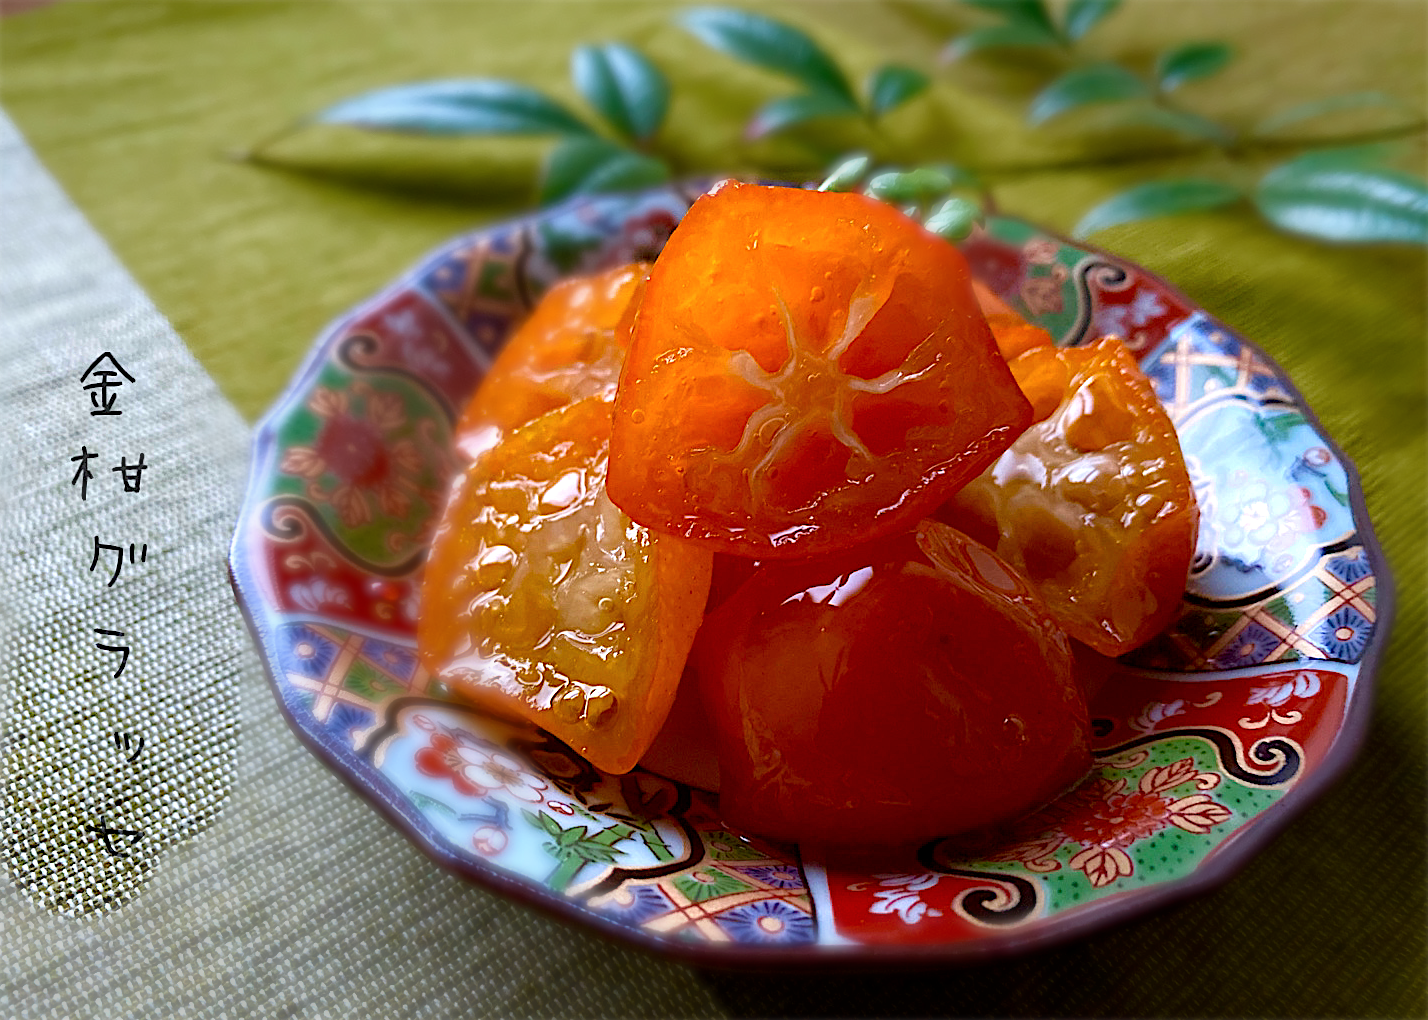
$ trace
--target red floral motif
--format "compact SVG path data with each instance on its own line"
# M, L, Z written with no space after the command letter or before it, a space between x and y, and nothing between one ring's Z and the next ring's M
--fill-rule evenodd
M1126 779L1093 778L1025 824L1021 830L1029 835L988 858L999 861L1020 861L1031 871L1046 872L1060 869L1053 855L1064 846L1077 843L1082 847L1067 863L1084 874L1097 889L1134 874L1134 861L1124 849L1171 826L1200 835L1231 818L1232 812L1203 792L1177 798L1169 792L1190 782L1204 791L1218 785L1219 775L1200 772L1190 757L1168 765L1152 767L1144 772L1133 790Z
M492 745L482 746L458 739L448 732L438 730L431 733L428 746L417 752L414 761L418 771L430 777L449 779L458 791L469 796L483 796L492 791L500 791L517 800L532 804L542 802L549 784L510 755Z
M490 857L498 854L506 848L509 838L507 833L498 826L490 825L482 825L472 834L472 843L474 848L484 856Z
M332 504L344 526L357 527L374 520L373 503L387 516L402 517L410 511L411 497L419 492L418 476L423 459L414 440L400 437L407 423L403 401L395 394L378 392L359 382L346 392L319 386L307 403L308 409L323 422L311 445L294 445L285 452L279 470L307 480L306 495L315 502ZM360 415L353 407L353 395L362 398L363 407ZM337 482L330 490L320 483L330 474Z
M416 752L414 762L417 770L425 776L450 780L458 791L466 796L479 797L488 793L488 788L472 782L466 774L465 762L460 754L460 746L456 740L446 733L436 732L431 734L429 745Z

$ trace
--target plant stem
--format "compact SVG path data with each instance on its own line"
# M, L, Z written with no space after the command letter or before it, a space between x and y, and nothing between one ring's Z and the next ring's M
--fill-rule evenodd
M257 142L245 149L234 149L226 151L225 156L235 162L263 162L263 151L272 145L303 127L306 122L300 120L292 122L273 132L263 137Z
M968 169L976 173L1006 178L1024 177L1049 172L1129 165L1188 156L1217 149L1230 158L1239 160L1258 153L1268 154L1299 149L1313 149L1362 144L1412 136L1428 129L1428 120L1391 128L1320 138L1242 139L1227 147L1210 140L1197 143L1031 164L968 165Z
M1428 130L1428 119L1421 119L1404 125L1331 137L1295 136L1276 138L1270 137L1248 138L1241 145L1241 151L1263 150L1270 151L1304 148L1325 148L1343 145L1356 145L1407 137Z

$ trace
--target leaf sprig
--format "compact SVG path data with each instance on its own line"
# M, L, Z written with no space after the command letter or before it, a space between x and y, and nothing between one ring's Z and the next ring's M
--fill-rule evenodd
M1206 155L1205 172L1143 182L1107 198L1082 216L1072 232L1079 238L1116 225L1155 217L1242 206L1283 230L1325 241L1428 243L1428 184L1391 166L1391 149L1350 137L1294 136L1290 133L1345 111L1376 108L1399 113L1403 123L1385 135L1407 135L1428 127L1420 110L1383 92L1359 92L1298 103L1264 117L1247 129L1213 120L1181 102L1182 88L1217 75L1232 63L1235 53L1221 41L1193 41L1168 47L1144 69L1082 55L1082 40L1121 6L1121 0L1073 0L1054 11L1045 0L960 0L993 19L950 40L941 54L946 63L1036 49L1052 56L1055 69L1027 106L1025 118L1033 128L1074 120L1073 113L1093 107L1111 115L1109 123L1151 128L1180 138L1184 155ZM578 111L524 83L484 78L438 80L379 88L335 103L284 128L242 155L253 160L284 136L314 124L342 125L373 131L434 136L542 136L555 140L544 158L536 195L543 205L576 195L633 189L668 181L675 173L672 157L660 148L660 133L670 111L671 82L648 56L626 42L580 45L571 56L571 79L589 111ZM856 89L848 72L817 40L797 27L747 10L705 6L685 9L674 22L709 48L792 82L797 91L765 100L748 119L743 136L751 142L798 128L804 134L843 120L865 124L873 151L887 148L879 129L883 117L936 87L928 73L895 62L878 65ZM961 236L990 201L994 180L942 163L869 175L872 157L844 160L822 185L829 190L859 189L896 204L940 234ZM1127 162L1147 155L1104 147L1101 162ZM936 139L920 149L935 152Z
M289 126L244 155L249 158L286 135L312 124L344 125L372 131L433 136L544 136L559 139L545 159L538 188L538 200L545 205L573 195L632 189L661 183L671 178L670 162L653 151L654 142L668 112L670 89L667 78L644 54L622 42L578 46L571 57L571 76L577 90L602 121L594 124L555 99L527 85L499 79L457 79L403 84L370 91L335 103Z
M823 191L846 192L857 191L896 206L906 215L922 223L927 229L952 241L960 241L969 235L974 224L983 220L983 210L980 202L952 193L957 188L979 188L980 183L974 174L950 164L917 167L909 170L888 169L868 177L873 164L870 155L860 153L845 158L836 164L817 190Z
M928 89L931 79L920 70L897 64L884 64L875 69L864 82L861 97L855 92L842 68L812 37L792 26L745 10L717 7L697 7L682 14L677 22L706 46L747 63L781 75L801 86L804 91L769 101L756 112L746 127L745 134L751 141L812 121L827 118L861 117L870 124Z
M1114 61L1080 61L1075 47L1088 31L1119 7L1121 0L1071 0L1058 24L1044 0L963 0L964 4L996 13L1001 22L976 28L949 41L943 58L956 61L976 52L1039 48L1055 51L1069 64L1032 98L1026 112L1027 122L1037 127L1088 106L1114 106L1121 123L1163 130L1218 152L1230 166L1235 179L1199 175L1147 181L1113 195L1085 213L1072 231L1079 238L1112 226L1150 218L1248 204L1266 220L1287 231L1329 241L1406 241L1428 244L1428 184L1386 166L1384 149L1343 146L1332 140L1285 141L1282 130L1345 110L1377 106L1413 113L1405 103L1378 92L1363 92L1297 104L1267 117L1244 133L1180 105L1171 95L1187 84L1217 75L1233 61L1234 51L1222 42L1198 41L1175 45L1158 54L1148 76ZM1268 167L1253 185L1241 183L1248 158L1295 145L1312 150ZM1421 118L1405 127L1423 129Z

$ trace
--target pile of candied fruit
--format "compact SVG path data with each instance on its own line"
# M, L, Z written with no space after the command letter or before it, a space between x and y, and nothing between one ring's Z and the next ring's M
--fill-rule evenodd
M1174 429L1134 360L1116 337L1065 350L974 281L958 250L889 206L865 196L725 182L695 202L655 262L558 283L504 349L457 425L458 473L426 563L418 638L422 663L478 707L538 724L608 773L646 766L717 791L728 823L772 838L847 844L904 844L1005 822L1055 799L1091 768L1086 687L1107 661L1145 643L1168 624L1180 601L1197 536L1197 506Z

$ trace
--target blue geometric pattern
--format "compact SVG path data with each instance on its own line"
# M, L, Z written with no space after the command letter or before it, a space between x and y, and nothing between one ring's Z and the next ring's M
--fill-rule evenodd
M363 640L361 654L366 658L405 684L409 684L415 674L418 663L415 651L412 647L381 640L376 638L368 637Z
M778 900L764 900L731 909L714 917L715 923L735 941L743 943L792 944L812 942L816 938L813 917L801 910Z
M600 913L616 918L629 925L639 925L650 919L667 914L674 909L674 904L658 887L649 885L635 885L626 887L599 905L598 909ZM620 902L626 897L630 897L628 902Z
M723 867L754 879L773 888L802 888L805 883L796 866L791 864L783 865L769 865L743 866L726 863Z
M283 628L281 634L283 639L279 646L281 665L285 673L294 673L317 679L326 675L339 651L339 644L304 623Z
M1356 660L1363 654L1373 630L1372 623L1353 607L1345 606L1330 614L1314 633L1313 640L1334 658L1352 662Z

